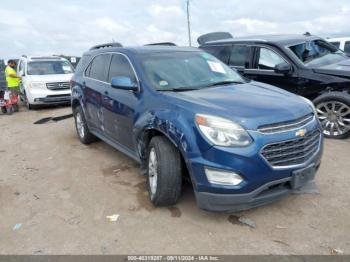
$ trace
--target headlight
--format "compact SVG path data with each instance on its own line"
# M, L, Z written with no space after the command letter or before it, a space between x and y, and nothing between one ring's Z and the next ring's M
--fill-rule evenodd
M204 136L211 142L215 145L229 147L236 147L234 146L241 147L246 146L252 143L252 140L246 130L242 128L239 124L237 124L230 120L219 117L212 116L208 115L197 114L195 120L198 127Z
M45 88L45 84L40 82L32 82L31 84L31 88L36 89L41 89Z

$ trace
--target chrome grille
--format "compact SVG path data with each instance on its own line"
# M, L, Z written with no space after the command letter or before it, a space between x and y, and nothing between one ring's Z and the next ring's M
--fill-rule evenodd
M46 86L48 89L53 90L60 90L69 89L70 87L70 83L68 82L55 82L51 83L47 83Z
M296 165L302 164L306 162L314 156L319 149L320 144L321 134L319 130L314 131L309 133L304 136L295 139L284 141L272 144L265 146L261 152L262 156L274 167L280 167Z
M273 133L284 132L299 128L300 128L305 125L314 120L314 115L315 114L311 113L307 115L297 119L291 121L287 121L278 123L260 126L258 127L258 131L265 134L269 134Z

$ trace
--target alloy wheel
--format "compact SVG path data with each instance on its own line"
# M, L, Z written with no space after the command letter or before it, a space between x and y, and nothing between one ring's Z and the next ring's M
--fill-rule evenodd
M85 130L84 125L81 114L78 112L76 115L76 124L79 135L82 138L84 138L85 134Z
M323 129L323 134L330 136L340 136L350 131L350 107L342 102L336 101L328 101L318 104L316 107L317 113Z
M157 189L158 170L158 162L156 153L155 148L151 148L149 155L148 169L149 183L151 198L153 198L156 193Z

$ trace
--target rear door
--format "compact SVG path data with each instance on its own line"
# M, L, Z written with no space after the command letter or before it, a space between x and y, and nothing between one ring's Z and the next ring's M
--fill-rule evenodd
M114 141L131 150L134 150L133 131L133 127L136 107L139 102L139 92L135 92L113 88L110 84L112 78L120 76L129 77L133 82L138 83L137 77L129 59L125 54L116 53L112 55L108 76L108 87L107 91L104 95L103 103L104 119L104 124L106 128L106 132Z
M211 46L207 46L199 47L203 50L214 56L226 64L228 64L229 59L231 50L231 45L209 45Z
M233 44L230 50L230 54L228 64L230 67L236 70L243 75L245 75L245 70L249 68L251 63L252 52L252 48L250 46L243 44Z
M83 85L84 94L86 99L86 116L87 120L91 126L99 131L104 131L104 118L102 108L102 103L103 95L109 85L107 82L108 70L110 62L111 56L110 54L100 54L95 57L87 68L85 72L85 76L84 80Z
M245 70L245 76L250 79L261 82L273 85L284 89L291 92L296 93L298 89L298 76L296 68L294 68L293 64L284 56L276 49L266 46L255 46L254 49L254 53L253 60L251 68ZM290 74L286 74L276 73L274 69L277 65L283 63L287 63L292 66L293 70Z

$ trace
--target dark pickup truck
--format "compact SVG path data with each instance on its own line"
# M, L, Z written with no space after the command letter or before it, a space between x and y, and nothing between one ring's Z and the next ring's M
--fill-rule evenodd
M350 58L344 53L323 39L308 33L301 35L270 35L235 38L228 33L210 33L198 38L200 48L212 54L239 72L248 79L270 84L305 97L313 101L317 110L318 116L323 128L324 136L332 138L345 138L350 136Z

